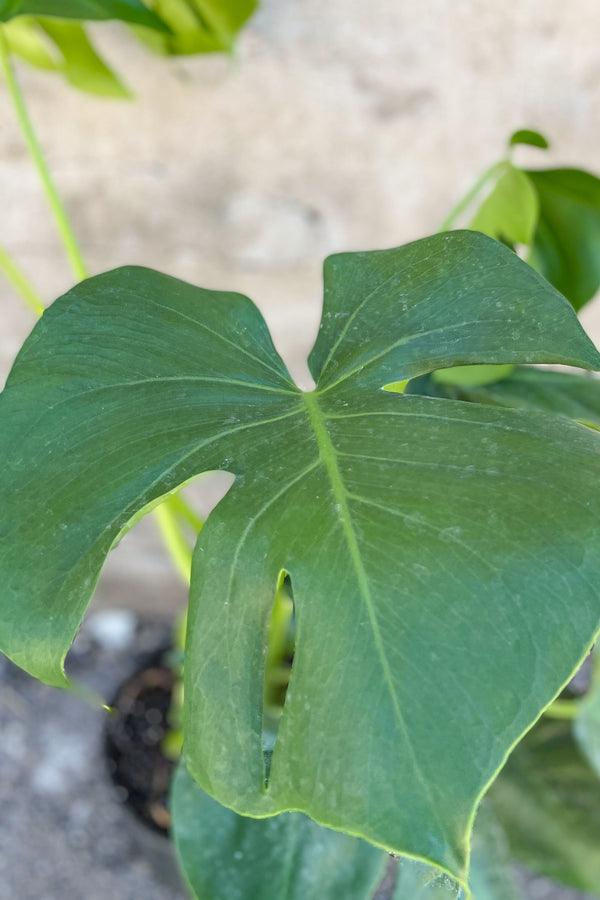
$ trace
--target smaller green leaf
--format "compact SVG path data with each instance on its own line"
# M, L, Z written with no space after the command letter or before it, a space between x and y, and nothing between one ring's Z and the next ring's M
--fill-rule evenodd
M75 87L86 92L107 97L130 97L129 92L122 83L97 54L84 29L80 24L64 21L42 18L39 25L60 51L64 60L61 69L68 81Z
M61 59L55 48L34 17L23 16L12 20L1 27L10 52L19 56L36 68L53 71L61 71Z
M536 147L542 149L549 149L549 143L545 137L536 131L528 129L521 129L514 132L509 139L509 146L522 145L527 145Z
M600 778L600 644L596 644L592 655L593 665L592 683L588 692L578 706L578 714L574 722L574 734L579 748L596 773Z
M533 238L538 218L538 201L536 193L527 175L522 171L507 163L505 170L498 180L493 190L483 202L470 225L471 230L479 231L512 246L519 243L529 244Z
M188 55L202 53L230 51L233 47L236 35L257 7L257 0L153 0L152 8L169 27L171 33L166 36L139 30L138 35L153 51L168 55Z
M584 891L600 893L600 781L577 747L568 721L542 718L512 753L505 767L489 792L495 813L507 833L511 852L526 865L540 873Z
M368 900L384 872L387 857L381 850L357 838L319 826L302 813L285 813L279 816L261 819L242 817L209 797L191 777L182 761L177 770L172 790L171 806L175 846L182 869L196 900L270 900L284 897L288 900L304 900L317 897L321 900Z
M60 18L73 18L81 20L104 20L115 19L132 24L142 25L159 31L168 32L168 26L139 0L0 0L0 21L8 21L16 16L29 15L50 16Z
M529 263L569 299L575 309L579 309L593 297L600 285L600 179L589 173L575 169L557 169L541 171L530 171L526 173L539 197L539 219L533 242Z
M437 370L432 373L432 378L436 383L472 387L485 385L499 381L509 376L514 370L514 365L475 365L473 366L460 366Z
M557 372L524 366L518 367L507 377L489 383L469 384L465 381L460 382L440 379L437 371L434 377L426 376L412 380L405 389L405 393L473 402L516 409L539 411L564 416L595 428L600 428L600 380L588 374L576 374Z

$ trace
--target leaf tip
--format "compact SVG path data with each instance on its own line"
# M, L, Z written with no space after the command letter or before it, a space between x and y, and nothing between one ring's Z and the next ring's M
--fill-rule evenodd
M540 149L548 149L550 145L547 139L540 133L531 129L519 129L511 135L508 142L508 146L510 147L518 145L527 145L539 148Z

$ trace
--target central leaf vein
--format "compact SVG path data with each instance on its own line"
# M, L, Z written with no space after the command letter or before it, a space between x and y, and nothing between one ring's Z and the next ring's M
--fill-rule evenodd
M369 618L374 643L396 719L401 731L417 777L430 807L430 811L444 833L445 829L441 821L427 781L415 752L394 684L393 674L387 655L370 588L369 579L364 565L349 506L349 495L342 478L337 458L337 452L329 435L325 418L319 406L318 392L304 392L303 396L312 428L317 442L321 462L327 471L336 505L339 510L339 517L354 570L360 594Z

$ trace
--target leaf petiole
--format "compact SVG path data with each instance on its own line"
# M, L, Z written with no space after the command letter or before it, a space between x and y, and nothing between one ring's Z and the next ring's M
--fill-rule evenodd
M4 248L0 245L0 268L8 281L12 286L20 297L31 310L39 317L44 311L44 306L38 293L32 283L17 263Z
M509 165L508 160L504 159L490 166L451 210L438 229L438 233L450 230L457 220L491 179L501 174L504 169Z
M154 515L163 539L168 551L179 574L185 583L189 585L190 579L192 552L177 521L176 516L170 504L170 500L166 500L154 510Z

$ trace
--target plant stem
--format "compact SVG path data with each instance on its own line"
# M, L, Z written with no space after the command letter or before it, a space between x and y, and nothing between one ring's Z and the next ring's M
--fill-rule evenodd
M570 720L577 717L579 706L579 701L575 700L556 700L544 711L544 715L549 718L565 720Z
M32 310L38 317L44 312L44 307L38 294L34 286L22 270L14 260L2 246L0 246L0 267L9 283L10 283L21 298Z
M175 516L167 500L154 510L154 514L166 546L178 572L186 584L190 583L191 564L192 552L184 537L181 529L178 524Z
M179 493L170 496L168 502L173 512L178 514L198 533L204 524L202 520L192 509Z
M507 160L503 159L490 167L484 172L471 188L459 201L452 209L440 226L437 233L449 230L462 213L464 212L487 183L491 179L501 172L503 168L507 165Z
M0 67L31 157L40 177L46 196L73 271L78 281L87 278L87 270L72 227L51 176L36 135L10 58L10 50L0 25Z

